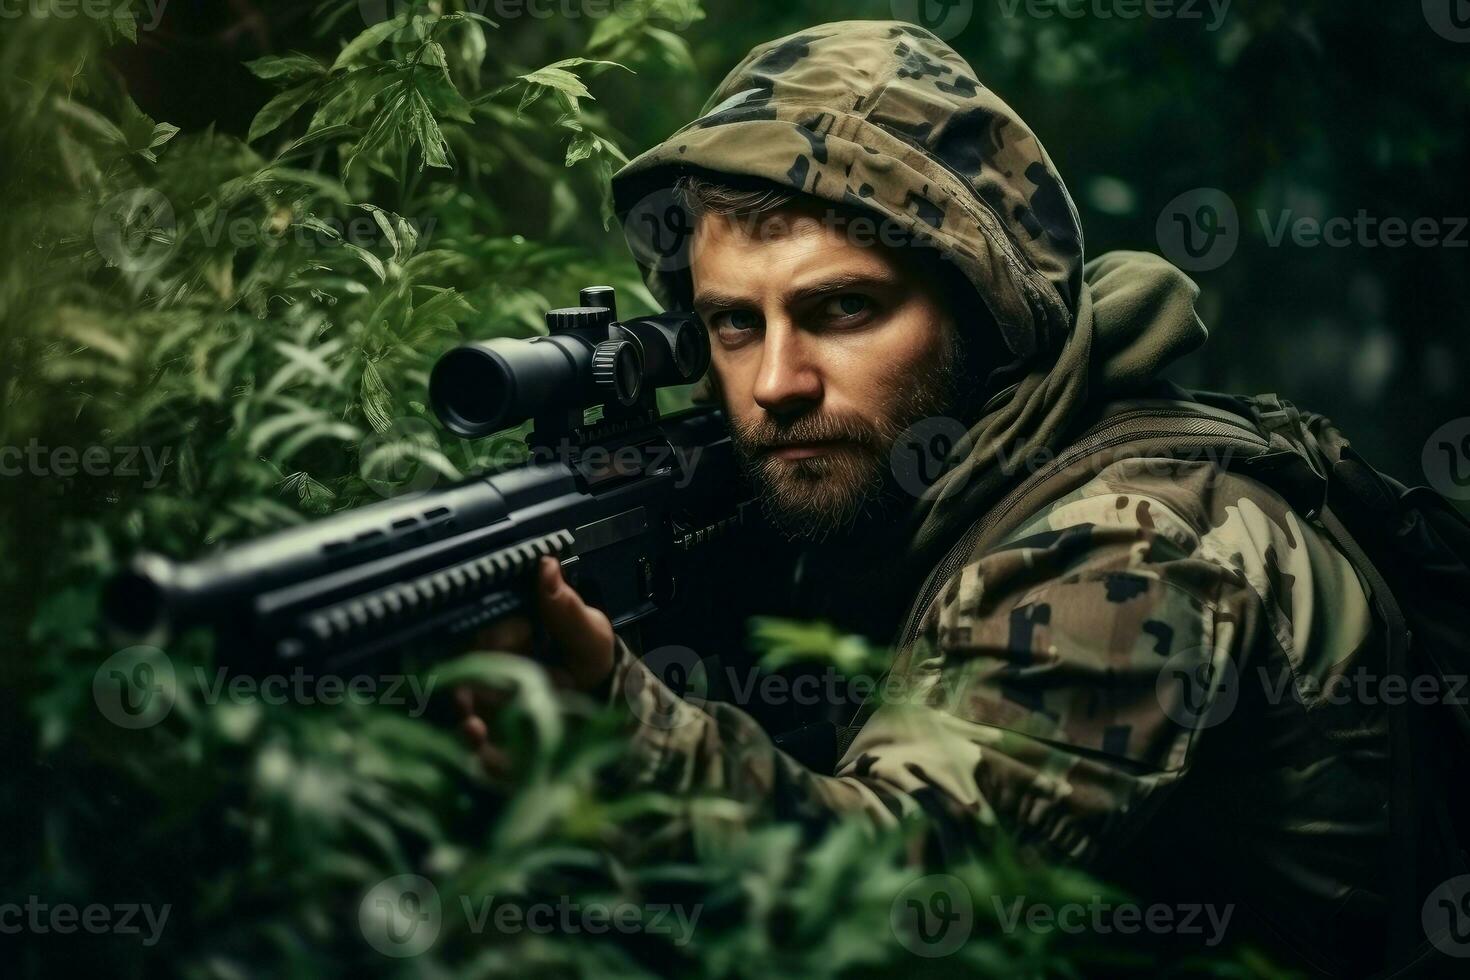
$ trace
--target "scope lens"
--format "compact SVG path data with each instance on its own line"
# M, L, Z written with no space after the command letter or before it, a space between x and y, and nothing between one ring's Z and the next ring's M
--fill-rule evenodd
M430 378L430 394L435 412L448 429L460 435L481 435L498 429L505 414L513 383L506 364L493 353L480 347L466 346L447 352L435 365Z
M700 345L695 333L695 328L678 330L674 348L674 356L676 368L682 377L689 377L698 369L699 361Z
M619 350L615 363L618 397L625 404L630 404L638 399L642 386L642 364L634 349L630 344Z

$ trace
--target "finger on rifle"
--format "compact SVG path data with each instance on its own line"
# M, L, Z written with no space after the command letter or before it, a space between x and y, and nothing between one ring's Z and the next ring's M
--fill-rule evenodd
M507 652L528 655L531 650L533 633L531 621L525 616L515 615L497 622L480 631L477 635L475 642L478 649L496 652Z
M507 687L496 687L477 682L465 682L454 689L454 699L457 711L461 719L477 716L491 715L500 710L513 697L514 691Z
M613 646L613 631L607 616L599 610L587 605L565 579L559 563L555 558L543 557L538 571L540 579L539 598L541 621L563 660L569 667L574 678L578 675L578 666L605 662Z

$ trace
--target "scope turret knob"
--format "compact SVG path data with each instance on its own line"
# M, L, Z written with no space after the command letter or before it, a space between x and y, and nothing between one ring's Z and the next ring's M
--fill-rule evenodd
M549 333L554 335L577 329L604 328L613 323L613 311L605 307L586 307L571 307L552 310L546 313L546 321Z
M611 311L612 319L617 320L617 311L615 289L610 286L589 286L580 290L579 302L582 307L604 307Z
M627 340L613 339L598 344L593 353L592 376L597 388L624 406L630 406L637 401L641 393L643 374L642 354L637 345Z

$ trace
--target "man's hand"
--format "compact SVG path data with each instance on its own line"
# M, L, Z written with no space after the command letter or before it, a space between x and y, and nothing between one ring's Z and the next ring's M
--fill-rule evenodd
M615 641L612 625L604 612L588 606L564 579L558 560L543 556L537 571L537 623L543 635L539 645L531 620L525 616L512 616L479 633L474 648L492 651L516 653L539 660L558 687L585 693L595 690L609 678L613 664ZM461 718L460 731L491 776L502 777L507 774L509 761L504 752L490 742L486 716L492 716L504 702L504 693L480 687L462 686L453 695Z

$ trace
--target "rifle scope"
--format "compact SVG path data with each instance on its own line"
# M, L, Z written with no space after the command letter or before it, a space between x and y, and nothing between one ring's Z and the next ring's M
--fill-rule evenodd
M615 291L607 285L582 288L579 306L549 311L546 315L548 334L527 339L500 338L463 345L443 355L432 370L429 383L430 402L437 416L450 431L466 439L486 436L549 413L578 412L602 403L610 411L652 406L656 388L694 383L709 366L709 342L702 324L692 315L666 313L617 321Z

